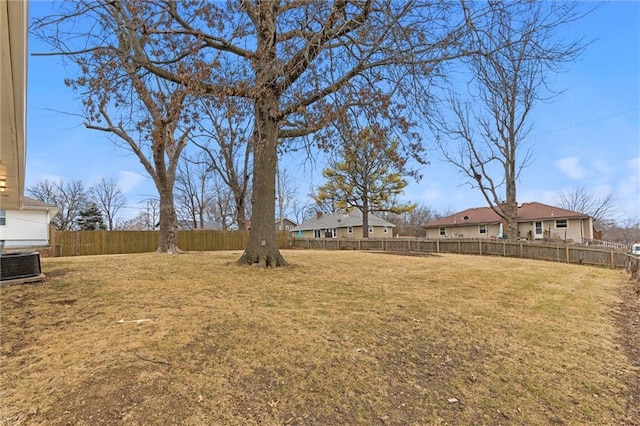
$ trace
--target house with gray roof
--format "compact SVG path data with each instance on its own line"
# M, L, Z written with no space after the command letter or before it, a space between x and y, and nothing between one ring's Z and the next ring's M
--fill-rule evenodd
M316 218L304 222L291 229L291 232L294 237L305 238L362 238L363 234L363 215L361 211L357 209L353 209L347 212L330 214L318 213ZM379 238L392 237L395 225L370 213L368 215L369 238Z

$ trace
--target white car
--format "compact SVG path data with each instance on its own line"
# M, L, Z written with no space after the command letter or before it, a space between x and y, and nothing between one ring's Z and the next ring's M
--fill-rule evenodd
M640 243L637 243L632 245L631 253L634 255L640 255Z

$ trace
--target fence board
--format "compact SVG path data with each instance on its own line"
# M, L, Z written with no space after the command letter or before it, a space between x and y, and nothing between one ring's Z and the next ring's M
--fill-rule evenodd
M608 248L600 248L561 244L544 244L540 243L530 244L528 242L500 240L478 240L444 239L433 240L419 239L331 239L309 239L293 238L289 244L292 248L319 249L351 249L397 251L413 251L417 252L494 255L509 257L516 257L532 259L619 268L625 268L629 263L626 253Z
M52 242L55 246L56 255L64 256L139 253L156 251L158 245L159 231L54 231L52 235ZM193 230L191 231L178 231L177 237L178 241L178 247L186 251L204 251L241 250L245 248L248 242L249 231ZM276 236L278 248L286 248L288 244L288 236L286 231L277 231Z

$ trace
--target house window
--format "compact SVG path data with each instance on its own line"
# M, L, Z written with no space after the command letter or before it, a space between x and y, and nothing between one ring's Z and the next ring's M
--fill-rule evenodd
M446 228L444 227L440 227L439 230L439 235L442 236L446 236Z
M0 210L0 226L5 226L6 224L6 210Z
M347 234L353 234L353 227L351 226L350 225L347 229Z
M388 233L388 228L385 226L383 230L383 233Z
M319 230L314 230L314 238L321 238L322 236L321 230L317 229Z
M487 232L487 228L485 224L481 224L480 226L479 224L479 233L482 234L486 234Z
M369 226L369 234L373 234L374 232L374 228L373 226Z
M564 220L556 220L556 228L568 228L567 220L566 219Z

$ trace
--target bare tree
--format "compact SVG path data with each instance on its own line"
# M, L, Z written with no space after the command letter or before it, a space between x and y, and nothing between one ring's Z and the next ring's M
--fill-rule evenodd
M234 195L227 185L221 182L219 178L214 180L211 190L211 197L212 201L208 207L207 214L210 219L219 224L223 230L228 230L234 223L238 225L238 229L240 229L238 220L236 218L237 210L234 203Z
M436 220L437 212L428 206L418 205L411 211L400 214L393 214L387 215L386 220L396 225L395 232L399 235L403 236L426 237L426 231L423 227L425 224L431 221Z
M140 48L160 62L166 53L157 49L155 42L147 37L143 28L138 28L138 38L130 39L120 26L134 16L143 20L150 18L139 15L146 10L140 2L121 3L117 1L102 3L81 1L62 4L61 15L48 17L37 21L32 25L36 35L78 66L79 76L64 81L80 94L83 102L86 128L110 133L116 142L135 154L148 174L152 177L159 194L160 210L158 252L177 253L177 221L173 198L173 189L177 164L192 126L186 105L188 101L187 96L192 93L184 82L178 84L149 73L135 62L133 53ZM189 78L197 78L192 69L182 70L175 68L176 74L188 73ZM82 30L75 28L74 23L79 25Z
M126 200L115 179L109 179L101 178L99 182L89 188L89 197L92 203L94 203L101 212L107 223L106 224L108 230L114 230L117 225L117 215L126 202Z
M580 41L565 42L555 35L559 29L581 17L576 3L519 1L515 2L494 2L495 7L492 14L483 17L487 22L479 28L473 18L473 11L465 8L464 13L472 28L474 48L487 54L469 57L465 62L469 65L472 80L468 85L468 101L462 101L462 96L451 90L446 94L451 112L432 122L439 145L447 161L454 165L467 179L468 184L479 189L490 207L506 222L507 238L517 238L517 197L516 184L522 170L531 161L531 150L524 145L531 129L530 114L535 104L556 95L549 87L549 76L577 57L585 45Z
M277 180L276 178L277 186L276 194L278 210L277 219L285 219L291 211L296 200L297 188L294 186L291 175L287 172L286 168L282 167L281 162L278 163ZM283 221L280 221L280 228L277 230L284 230L284 225Z
M139 212L136 216L130 219L122 221L118 226L118 229L123 230L156 230L159 218L159 201L156 199L148 199L145 203L143 210Z
M240 230L245 230L245 226L247 210L247 200L250 188L251 160L251 146L250 142L253 126L251 114L251 106L245 99L209 97L201 100L198 106L202 111L198 125L199 133L194 135L191 139L205 154L209 169L218 175L231 192L235 209L235 220Z
M575 190L561 192L554 201L557 205L565 209L586 214L593 218L594 226L596 223L601 224L606 220L612 218L617 209L617 204L613 194L609 194L601 196L589 191L586 187L582 186L574 189Z
M202 153L199 153L192 158L183 155L177 171L175 188L174 189L177 214L180 220L188 225L191 229L204 228L206 213L212 202L210 183L211 177L210 169L206 162Z
M53 226L60 231L77 229L77 224L80 214L87 205L89 201L89 194L81 180L74 180L66 183L62 180L56 182L45 180L32 187L27 189L27 193L32 197L38 200L55 205L59 210L52 220Z

